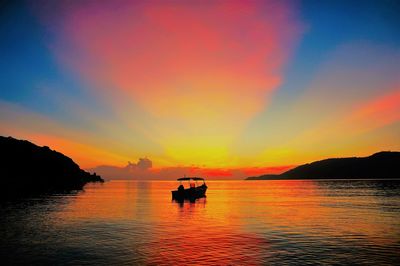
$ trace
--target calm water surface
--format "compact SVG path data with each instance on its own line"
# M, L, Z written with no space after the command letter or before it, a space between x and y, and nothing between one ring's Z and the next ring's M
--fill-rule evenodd
M174 182L155 181L151 182L115 181L102 184L91 184L85 187L85 191L75 194L36 198L1 204L0 233L0 254L5 264L20 264L85 265L89 264L108 265L260 265L310 264L398 265L400 261L400 181L208 181L207 198L192 203L179 204L171 201L170 190L178 185Z

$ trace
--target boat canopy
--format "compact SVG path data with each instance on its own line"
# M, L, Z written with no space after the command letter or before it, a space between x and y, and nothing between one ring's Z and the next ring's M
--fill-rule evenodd
M193 180L196 181L200 180L204 181L204 178L198 177L182 177L184 178L179 178L176 180L181 181Z

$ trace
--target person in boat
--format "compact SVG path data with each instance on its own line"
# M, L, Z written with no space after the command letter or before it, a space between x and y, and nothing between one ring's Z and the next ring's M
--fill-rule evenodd
M193 183L190 183L190 188L193 188L194 190L195 186L195 183L191 182Z
M184 191L184 187L181 183L178 188L178 191Z

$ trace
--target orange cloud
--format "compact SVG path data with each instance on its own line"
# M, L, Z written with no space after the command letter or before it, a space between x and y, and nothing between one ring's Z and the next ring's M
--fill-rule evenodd
M91 172L95 172L106 179L121 179L144 180L152 180L156 179L161 180L173 180L179 177L185 176L199 176L204 177L207 179L242 179L251 176L266 174L279 174L294 167L291 165L287 166L267 167L230 168L216 168L201 166L180 166L170 167L152 168L152 161L148 158L144 159L140 159L136 165L129 162L126 166L122 167L109 165L102 165L88 170ZM138 167L139 164L143 164L144 160L146 167Z
M16 138L28 140L40 146L48 146L52 149L56 150L70 157L82 167L92 167L107 162L111 164L116 164L125 161L125 157L120 149L111 138L106 142L102 142L95 138L95 134L87 132L83 129L77 129L72 126L61 121L57 121L41 114L33 112L29 109L13 104L8 103L0 100L0 131L2 136L12 136ZM121 152L114 152L119 149Z
M201 169L202 176L220 177L231 177L233 175L231 171L227 169Z
M254 176L266 174L280 174L291 169L295 167L295 165L285 165L281 166L265 167L261 167L247 168L242 171L248 176Z

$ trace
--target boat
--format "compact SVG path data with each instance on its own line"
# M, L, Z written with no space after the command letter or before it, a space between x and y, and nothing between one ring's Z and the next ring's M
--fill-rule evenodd
M200 177L182 177L184 178L179 178L176 180L180 182L180 184L177 190L170 191L172 192L172 199L177 201L181 201L186 200L195 201L196 199L206 197L206 191L208 187L207 186L205 182L205 179ZM182 181L188 181L189 187L185 188L182 183ZM202 185L198 185L198 181L202 181Z

